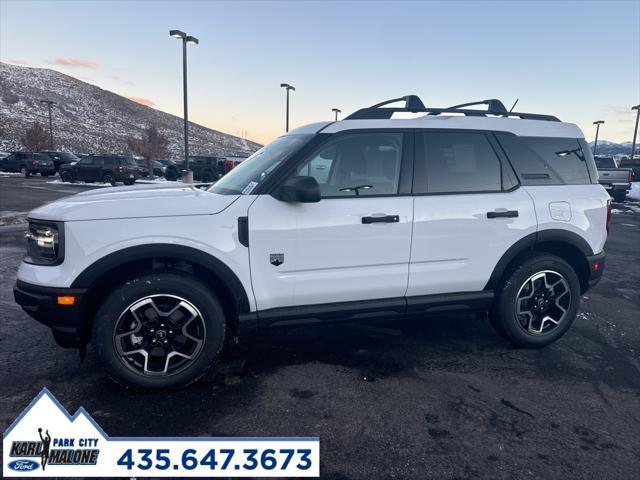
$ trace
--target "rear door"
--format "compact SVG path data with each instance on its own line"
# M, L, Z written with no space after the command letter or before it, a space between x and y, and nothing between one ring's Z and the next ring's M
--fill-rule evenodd
M321 187L322 199L317 203L286 203L268 195L260 195L249 209L250 253L252 281L258 309L263 310L278 307L389 299L399 299L397 303L404 309L403 297L407 288L408 268L413 216L413 201L409 191L402 194L400 188L402 170L410 162L412 154L405 137L411 133L391 132L361 132L336 135L301 159L292 175L315 177Z
M525 236L536 231L536 217L532 199L517 183L514 173L492 135L484 132L456 131L421 131L416 134L416 151L413 189L414 195L414 223L407 297L446 293L482 291L486 285L496 264L509 247Z

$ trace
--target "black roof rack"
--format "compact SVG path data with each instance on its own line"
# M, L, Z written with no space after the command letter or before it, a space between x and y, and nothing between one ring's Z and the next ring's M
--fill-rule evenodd
M549 115L515 112L508 111L502 102L496 99L491 99L466 103L444 108L426 107L419 97L415 95L409 95L397 98L382 102L367 108L360 109L345 118L345 120L364 119L389 119L397 112L403 112L418 113L423 112L429 115L439 115L445 113L454 113L463 114L466 116L480 116L485 117L489 115L509 117L518 117L522 119L527 119L549 121L560 121L557 117ZM405 107L385 107L383 106L401 101L405 101ZM465 107L473 106L475 105L487 105L487 110L466 109Z

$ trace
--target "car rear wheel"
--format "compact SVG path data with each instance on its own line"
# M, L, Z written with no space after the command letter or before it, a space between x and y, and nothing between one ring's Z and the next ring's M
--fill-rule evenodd
M614 191L612 194L613 200L617 203L624 203L626 196L626 191L624 190L620 190L618 191Z
M165 176L166 180L171 181L175 181L177 180L179 176L177 171L173 169L170 169L168 168L165 173Z
M116 184L116 180L115 176L111 173L105 173L102 178L102 182L104 183L108 183L115 187Z
M148 273L123 284L110 295L99 309L94 322L93 337L100 359L111 377L119 383L131 388L145 390L159 390L183 387L196 381L203 376L222 348L225 335L225 319L223 309L214 294L199 280L189 275L171 272Z
M529 258L507 275L497 294L493 310L490 315L492 323L498 332L518 346L536 348L546 346L561 337L573 323L579 306L580 290L579 280L573 268L561 258L547 254L541 254Z
M73 183L74 181L74 177L72 173L72 172L66 170L61 172L60 173L60 177L63 182Z

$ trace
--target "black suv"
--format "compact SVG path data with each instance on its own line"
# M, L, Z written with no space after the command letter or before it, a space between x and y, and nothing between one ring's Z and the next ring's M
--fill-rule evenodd
M43 176L55 175L55 171L54 162L47 156L39 153L15 152L0 161L0 170L8 172L21 172L26 178L32 174L39 173Z
M42 151L38 153L40 153L48 156L52 160L54 164L55 172L59 172L61 165L76 162L81 159L74 154L69 152L51 151Z
M140 174L140 170L135 160L131 157L112 155L90 155L73 164L62 164L60 171L60 177L65 182L83 181L90 182L98 182L109 183L114 186L118 182L122 182L126 185L133 185Z

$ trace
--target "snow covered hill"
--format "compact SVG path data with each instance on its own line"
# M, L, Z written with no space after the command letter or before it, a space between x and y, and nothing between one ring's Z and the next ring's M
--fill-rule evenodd
M58 102L53 111L55 148L80 153L130 153L125 139L130 136L138 136L145 127L153 125L169 138L169 158L181 160L183 153L183 119L137 103L114 93L53 70L17 66L0 63L0 151L22 149L20 139L28 127L35 121L41 121L48 130L48 119L45 106L40 103L41 98ZM190 123L190 153L194 155L247 155L261 148L259 144Z
M630 155L631 151L632 143L631 141L620 143L616 143L605 140L598 140L597 151L597 155L616 155L621 154L626 155ZM594 142L588 143L593 151ZM638 147L640 146L636 145L636 155L638 152Z

